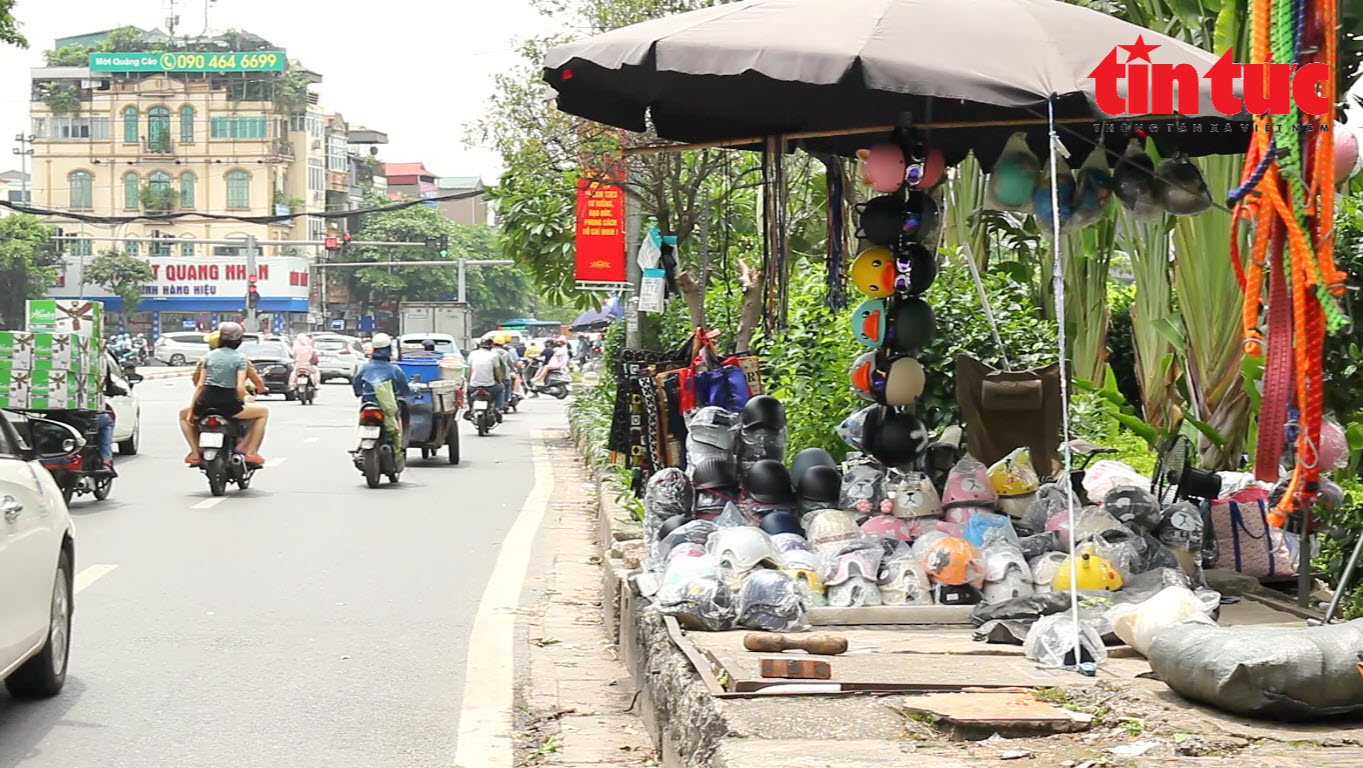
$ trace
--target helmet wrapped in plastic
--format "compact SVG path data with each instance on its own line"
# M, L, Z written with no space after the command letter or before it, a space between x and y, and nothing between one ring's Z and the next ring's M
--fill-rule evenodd
M986 207L995 210L1026 212L1030 209L1037 186L1041 163L1028 146L1025 132L1016 132L1011 135L1000 156L993 166L986 185Z
M1132 139L1113 172L1113 192L1132 215L1140 219L1153 220L1160 218L1164 212L1160 203L1154 162L1145 151L1139 139Z
M888 483L887 491L893 492L893 512L895 516L908 519L939 516L942 512L940 498L930 478L921 472L912 471L900 473Z
M689 464L693 465L701 460L712 457L726 458L732 456L736 450L739 415L719 406L706 406L697 410L687 418L686 453Z
M703 576L690 579L682 583L666 586L657 593L655 604L661 614L674 616L682 627L692 630L711 631L725 631L732 627L736 612L736 600L733 590L721 579L715 576Z
M1099 633L1087 622L1081 619L1078 624L1079 654L1075 656L1076 634L1075 618L1069 611L1041 617L1031 626L1024 642L1024 653L1026 657L1048 668L1074 667L1080 664L1101 664L1107 657L1107 651Z
M985 572L985 566L981 553L975 545L965 539L947 536L937 540L927 547L923 555L923 561L925 569L934 582L951 585L970 584L977 587L983 583Z
M703 490L697 490L694 509L696 518L704 520L714 520L731 506L737 508L735 501L740 494L738 488L721 488L723 489Z
M695 557L680 557L668 560L667 565L663 572L663 586L669 586L683 583L689 579L704 576L717 576L720 566L718 559L714 555L707 554Z
M1034 591L1038 593L1049 592L1053 590L1053 586L1056 575L1062 565L1068 566L1068 553L1061 551L1051 551L1034 558L1029 564L1032 572Z
M839 508L869 513L878 509L880 502L885 498L883 484L886 472L877 465L870 463L860 463L847 468L842 477Z
M667 555L666 560L669 563L673 560L680 557L699 557L707 554L706 549L704 545L691 542L683 542L673 547Z
M1212 206L1213 202L1205 180L1198 169L1187 156L1179 154L1162 159L1156 169L1157 189L1160 201L1165 211L1178 216L1188 216L1203 212Z
M977 511L966 523L961 536L984 551L992 550L1001 546L1008 548L1019 548L1019 539L1009 516L986 511Z
M855 451L864 451L862 440L864 433L864 424L866 416L877 406L868 406L850 415L839 424L836 431L840 439Z
M882 564L878 583L883 605L932 605L931 584L926 571L920 560L908 552L885 560Z
M782 572L786 573L794 580L797 590L804 604L807 608L827 606L826 588L815 567L805 567L802 563L801 567L783 567Z
M779 570L760 570L747 575L739 591L737 606L737 624L748 628L776 632L785 632L802 626L804 612L801 598L795 579L790 575Z
M722 528L709 538L707 550L717 557L722 567L741 573L763 565L775 568L779 565L768 535L759 529L750 527Z
M692 481L697 488L706 490L723 489L731 489L739 487L738 467L732 458L728 456L711 456L692 463L689 469Z
M794 513L783 510L771 512L763 516L759 524L759 528L770 535L785 535L794 534L803 536L803 529L798 518Z
M1006 547L1000 547L986 553L986 572L985 583L981 590L983 602L992 604L1019 597L1028 597L1035 594L1030 567L1018 549Z
M773 459L762 459L754 462L747 470L744 480L744 489L747 496L756 501L767 504L794 504L795 497L788 469L780 461Z
M692 510L694 501L694 488L690 480L681 469L668 467L654 473L647 482L643 501L646 521L651 518L659 523L671 517L688 513Z
M1131 486L1119 486L1110 490L1103 500L1102 509L1112 516L1120 523L1136 531L1147 532L1155 530L1163 519L1162 511L1158 502L1151 492L1142 488Z
M853 516L849 513L839 510L828 509L815 513L806 525L806 537L817 553L837 550L848 542L860 537L861 532Z
M781 570L811 570L816 572L820 570L822 561L819 555L811 551L802 549L790 549L778 554Z
M825 591L828 607L860 607L877 606L882 604L881 594L875 580L857 576L836 585L825 585Z
M942 494L942 504L944 509L950 509L954 507L992 507L998 498L990 477L988 468L976 459L967 454L950 470Z
M1122 588L1124 581L1122 575L1113 562L1094 553L1093 545L1086 545L1078 551L1073 570L1077 579L1074 583L1079 590L1102 590L1115 591ZM1069 590L1071 583L1071 566L1068 557L1060 565L1054 576L1052 586L1056 591Z
M839 503L843 479L840 471L835 467L819 465L811 468L797 481L796 494L797 501L802 509L811 509L833 507Z
M908 413L882 407L870 412L864 426L863 443L868 453L887 466L906 469L914 465L922 456L928 441L927 428L915 417Z
M673 547L683 542L688 542L705 545L717 529L713 522L701 520L683 520L680 525L675 526L672 530L664 535L660 543L658 552L660 557L666 558Z
M907 520L892 515L880 514L869 517L860 527L863 534L869 537L878 538L887 538L907 542L913 539L912 530Z

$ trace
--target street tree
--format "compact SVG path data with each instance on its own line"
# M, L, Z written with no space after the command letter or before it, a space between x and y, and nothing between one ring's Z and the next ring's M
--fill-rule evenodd
M0 0L0 41L12 45L22 48L28 48L28 41L20 30L20 23L14 18L14 7L16 0Z
M47 288L57 283L60 276L59 259L52 249L52 228L40 223L36 217L21 214L0 218L0 319L6 328L22 328L24 323L26 299L41 297Z
M117 250L106 250L84 267L84 277L87 282L105 287L121 299L125 321L128 313L135 311L143 295L143 287L154 279L154 272L146 261Z

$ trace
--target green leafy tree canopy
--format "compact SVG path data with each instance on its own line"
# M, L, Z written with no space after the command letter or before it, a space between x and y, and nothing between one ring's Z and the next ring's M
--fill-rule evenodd
M122 300L124 313L134 311L140 302L143 294L143 286L154 279L153 270L147 262L120 251L111 250L103 252L85 267L84 276L87 282L103 286L111 291Z
M57 282L60 274L57 266L59 262L51 248L52 228L42 224L36 217L20 214L0 218L0 320L6 323L5 327L22 327L26 299L41 297L44 291Z

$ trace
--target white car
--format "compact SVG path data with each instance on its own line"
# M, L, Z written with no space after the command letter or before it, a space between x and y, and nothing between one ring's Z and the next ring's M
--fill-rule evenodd
M4 599L0 601L0 675L12 696L20 698L43 698L59 694L66 677L73 599L74 549L74 527L58 486L39 460L33 445L42 446L42 438L35 440L32 428L43 423L6 410L0 421L0 584L4 584Z
M198 331L164 333L158 337L153 346L153 357L161 362L171 366L183 366L197 363L209 350L206 333Z
M138 454L140 442L140 403L133 389L133 382L128 381L121 370L116 365L111 368L111 376L117 385L129 393L126 395L105 397L114 415L114 440L120 454L129 456Z
M314 348L318 351L319 362L318 366L323 383L330 378L344 378L348 381L354 377L366 361L367 356L361 341L356 337L337 334L313 334L311 338Z

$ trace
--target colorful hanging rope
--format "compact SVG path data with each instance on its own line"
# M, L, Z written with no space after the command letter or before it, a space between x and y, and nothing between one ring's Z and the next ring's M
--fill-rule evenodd
M1282 303L1290 300L1291 334L1270 334L1271 344L1290 344L1291 355L1270 350L1265 387L1291 392L1301 418L1295 446L1296 462L1287 492L1270 514L1270 522L1281 527L1290 513L1309 504L1316 494L1319 471L1317 452L1323 407L1322 351L1325 335L1349 323L1336 301L1343 289L1343 275L1336 269L1333 257L1333 197L1335 189L1332 132L1335 119L1338 10L1338 0L1252 0L1249 63L1324 63L1330 72L1326 95L1330 104L1326 114L1316 116L1300 112L1294 104L1287 115L1259 115L1239 186L1229 196L1234 207L1233 228L1243 219L1252 223L1252 247L1249 261L1241 263L1238 242L1232 248L1238 278L1244 290L1242 325L1246 355L1264 355L1263 317L1278 317L1285 333L1287 309ZM1286 413L1262 413L1257 474L1266 474L1276 468L1284 439L1281 434L1266 434L1282 423ZM1279 263L1288 288L1264 295L1265 270ZM1268 68L1264 68L1263 94L1269 93ZM1312 39L1313 29L1322 30L1323 39ZM1272 409L1286 411L1281 398Z

